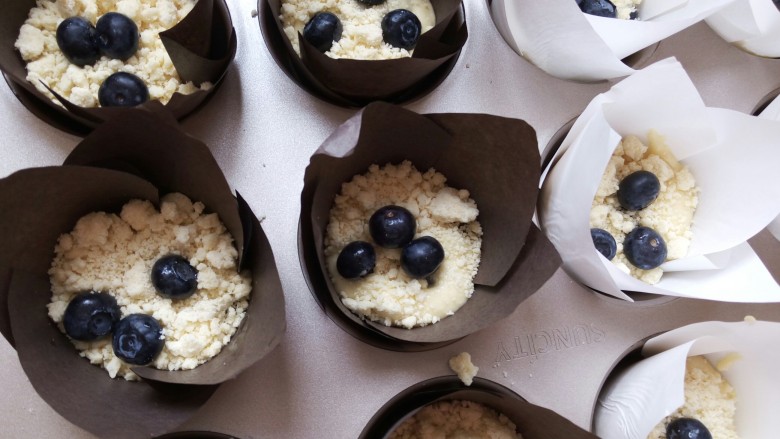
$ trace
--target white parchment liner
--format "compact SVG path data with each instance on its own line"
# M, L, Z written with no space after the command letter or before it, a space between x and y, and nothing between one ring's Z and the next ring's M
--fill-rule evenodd
M706 23L725 40L748 52L765 57L780 57L780 12L771 0L738 0L707 18Z
M780 97L776 97L758 116L766 119L780 121ZM780 216L779 214L771 224L767 227L770 232L776 239L780 240ZM780 38L778 41L780 47Z
M730 4L736 0L644 0L638 9L639 20L625 20L593 16L582 12L573 0L539 1L493 0L491 6L493 19L499 31L510 46L517 52L551 75L565 79L591 81L616 78L631 74L635 71L620 60L690 26Z
M714 365L727 356L736 354L737 358L722 374L735 390L737 397L736 426L740 439L764 439L775 437L780 429L780 418L776 413L780 403L780 377L775 370L780 361L780 322L754 322L706 322L689 325L663 334L648 341L642 349L642 354L649 357L626 369L605 387L598 401L594 418L594 432L603 439L645 439L654 426L684 403L684 384L685 362L688 356L703 355Z
M780 138L780 122L766 120L730 110L706 107L690 79L677 61L671 58L652 65L617 84L611 90L595 97L575 123L556 154L551 170L545 175L538 209L542 227L563 258L565 268L574 278L599 291L631 301L621 290L738 302L780 302L780 287L745 241L765 228L780 212L780 188L775 177L780 155L775 139ZM690 169L700 190L699 203L693 220L691 245L685 258L663 264L664 276L657 285L649 285L621 271L594 249L589 230L589 214L593 198L610 157L623 135L635 134L646 142L646 134L652 128L661 134L676 157Z

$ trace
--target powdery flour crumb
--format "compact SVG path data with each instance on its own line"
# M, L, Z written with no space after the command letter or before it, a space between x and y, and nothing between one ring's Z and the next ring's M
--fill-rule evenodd
M457 374L459 379L467 386L469 386L473 383L473 379L478 372L479 368L472 363L470 354L467 352L463 352L449 359L449 367Z
M159 213L149 201L133 200L124 205L119 216L102 212L91 213L79 219L72 232L61 235L55 248L55 257L49 272L53 297L48 306L49 317L64 331L62 320L67 305L74 296L83 291L103 291L115 296L123 316L135 313L149 314L162 325L165 347L152 364L154 368L166 370L192 369L218 354L229 341L245 316L251 289L251 279L248 273L238 273L236 264L238 255L231 237L216 214L205 214L203 203L194 203L184 195L175 193L163 196ZM198 270L198 285L196 293L186 299L174 301L158 295L151 282L151 267L157 259L171 253L182 255ZM111 377L120 376L130 380L138 379L127 364L114 355L110 337L91 342L71 340L82 356L105 368Z
M446 178L432 168L422 174L407 160L399 165L371 166L366 174L355 176L350 182L344 183L331 208L325 239L325 254L328 270L345 306L359 315L388 326L394 325L409 328L428 325L456 312L472 296L474 288L473 279L479 267L482 229L477 220L478 208L466 190L456 190L445 185ZM339 253L348 243L358 240L372 242L368 228L368 219L377 209L390 204L406 207L415 217L417 222L416 238L422 236L434 236L442 245L446 254L443 263L432 276L434 283L409 277L400 266L401 249L387 249L374 245L377 260L374 272L363 278L355 280L345 279L338 274L336 263Z
M150 99L167 103L175 92L190 94L200 89L206 90L212 87L211 83L205 82L198 87L191 82L182 83L158 34L178 24L194 7L196 0L37 0L36 6L31 10L27 19L21 27L15 46L26 63L27 78L40 92L59 103L40 81L47 85L60 95L77 105L84 107L98 107L98 88L108 76L119 71L131 73L142 79L149 89ZM107 12L119 12L131 18L139 28L139 48L135 55L124 61L102 57L94 64L80 67L70 63L60 50L56 41L56 28L67 17L80 16L95 24L99 18Z
M357 0L282 0L280 15L284 31L296 52L300 55L298 33L303 34L304 25L318 12L331 12L339 18L343 27L342 38L335 42L326 55L332 58L341 58L366 60L391 59L410 57L413 51L394 47L384 42L382 36L381 21L388 12L398 9L407 9L416 14L422 25L422 33L431 29L436 23L433 7L429 0L387 0L380 5L368 6L361 3Z
M648 439L666 439L666 427L672 420L682 417L694 418L700 421L709 429L713 438L722 439L738 439L735 426L736 394L733 388L709 362L703 356L695 356L687 358L684 390L685 394L685 403L673 413L662 420L648 436Z
M698 201L698 191L694 178L687 167L678 162L666 145L664 139L653 130L648 134L649 146L644 145L637 136L627 136L622 139L609 161L592 204L590 215L590 227L603 229L612 234L617 244L617 254L612 261L618 268L636 278L652 285L660 281L663 271L660 267L649 270L642 270L632 265L623 253L623 241L626 235L639 225L649 227L658 232L667 244L667 261L684 257L687 253L692 235L691 229L694 214ZM620 206L616 195L620 181L629 174L640 170L652 172L660 180L660 192L656 200L646 208L638 211L626 211Z
M493 409L472 401L455 400L436 402L424 407L401 424L388 438L393 439L430 439L453 438L486 439L522 439L521 435L516 432L516 425L503 414L500 414Z
M615 6L617 11L617 18L627 20L631 18L631 14L637 11L637 7L641 4L642 0L611 0Z

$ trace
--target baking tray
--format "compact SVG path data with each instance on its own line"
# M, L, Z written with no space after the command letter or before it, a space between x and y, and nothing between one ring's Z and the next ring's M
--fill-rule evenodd
M426 352L402 353L373 348L343 331L324 314L310 294L299 265L297 230L304 170L311 155L331 131L356 111L337 107L314 98L294 83L277 65L261 37L254 0L228 0L239 41L238 53L220 89L203 107L183 121L183 128L209 145L231 186L239 190L260 218L274 250L287 301L288 331L277 349L233 381L227 382L184 428L197 431L218 431L241 438L356 438L378 409L405 388L430 378L450 374L446 361L454 354L467 350L480 368L478 375L507 387L531 402L551 409L589 430L595 399L603 380L618 360L649 336L689 323L707 320L740 320L747 314L766 320L780 321L780 304L733 304L643 295L637 303L627 303L595 293L575 283L562 270L505 320L448 346ZM495 30L485 0L463 0L471 35L451 73L435 90L406 107L418 112L469 112L494 114L524 119L537 130L540 148L545 150L595 95L608 89L612 82L578 83L554 79L515 54ZM690 75L707 104L750 113L780 86L780 61L748 55L724 42L703 23L661 42L644 63L676 55ZM7 86L0 86L0 177L26 167L59 164L80 139L43 122L24 107ZM22 371L14 351L4 339L0 343L0 410L4 437L90 438L94 436L66 422L38 397ZM780 268L780 244L765 231L753 240L758 251L776 271Z

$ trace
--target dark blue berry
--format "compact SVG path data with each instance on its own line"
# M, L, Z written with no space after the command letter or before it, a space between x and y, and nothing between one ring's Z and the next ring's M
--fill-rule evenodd
M147 365L160 353L164 346L161 326L155 318L145 314L131 314L121 319L117 325L113 336L112 343L114 354L125 362L136 365Z
M638 18L638 11L635 10L630 12L629 17L630 20L637 20Z
M371 6L378 5L384 3L385 3L386 0L357 0L361 3Z
M413 238L416 232L416 222L412 214L406 209L402 207L393 205L388 205L377 210L369 219L369 232L374 241L380 246L386 248L399 248L410 242Z
M364 277L373 272L376 262L376 257L374 249L370 243L363 241L355 241L346 245L340 253L337 259L337 270L341 276L347 279L354 279Z
M398 9L389 12L384 16L381 25L384 41L392 46L407 49L413 49L416 45L419 38L422 32L422 26L420 21L416 15L408 10L402 9Z
M428 236L424 236L410 242L402 249L401 258L401 266L408 275L414 278L426 278L435 272L443 261L445 255L443 247L435 238Z
M100 17L96 23L96 27L98 35L98 43L101 53L110 58L124 60L128 59L136 52L139 42L139 33L138 28L134 21L122 14L114 12L109 12Z
M335 15L329 12L317 12L304 27L303 35L304 39L314 46L318 50L323 53L327 52L331 47L333 42L341 39L343 28L339 18Z
M696 419L688 418L678 418L669 423L666 430L666 439L712 439L712 435L704 424Z
M595 247L603 256L609 260L612 260L615 256L617 251L617 247L615 239L610 233L603 229L597 228L591 228L591 236Z
M98 92L99 101L101 106L106 107L114 106L121 107L132 107L143 103L149 100L149 95L147 87L141 79L132 74L124 72L118 72L109 76L101 85Z
M617 11L615 6L610 0L582 0L577 2L581 10L585 13L597 16L612 18L617 17Z
M660 191L660 183L657 177L652 173L648 171L641 170L632 173L627 176L619 183L619 187L617 193L617 200L623 208L630 211L634 211L643 209L650 205L657 197Z
M66 58L72 63L79 66L89 65L92 64L100 58L100 51L98 43L98 34L96 28L87 20L81 17L69 17L62 21L58 26L56 32L56 38L58 46Z
M659 266L665 261L667 254L667 247L662 237L653 229L641 226L636 228L626 235L623 244L623 252L631 264L641 269L647 270L655 268Z
M107 293L98 293L86 292L78 295L70 301L64 313L63 324L67 335L73 339L83 341L91 341L105 336L112 332L121 315L119 307L114 297Z
M170 254L162 257L155 262L152 268L151 275L151 280L153 285L159 294L164 297L174 299L183 299L192 295L197 289L197 270L182 256L174 254Z

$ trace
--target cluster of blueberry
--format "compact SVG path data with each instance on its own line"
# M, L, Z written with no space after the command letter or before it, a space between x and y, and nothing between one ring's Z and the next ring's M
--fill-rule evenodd
M85 292L76 296L68 305L63 317L63 324L67 335L73 339L81 341L93 341L113 333L112 344L115 355L127 363L138 365L147 365L162 351L164 344L161 325L154 317L144 314L131 314L120 319L121 313L116 300L112 295L104 292ZM151 278L154 287L161 296L172 299L181 299L191 296L197 290L197 270L183 257L171 254L163 257L156 261L152 269Z
M382 32L384 41L394 47L410 50L415 47L422 31L422 26L418 17L410 11L405 9L397 9L387 13L381 23ZM305 25L303 35L306 40L324 54L331 48L333 43L341 39L343 28L340 20L335 14L328 12L317 12ZM381 4L387 0L357 0L370 6Z
M444 250L439 241L427 235L413 240L416 230L416 222L413 215L405 208L393 205L388 205L377 210L369 219L369 233L376 244L384 248L401 248L401 266L408 275L414 278L427 278L438 269L444 258ZM347 279L355 279L364 277L373 272L376 262L376 257L374 249L370 243L363 241L353 241L344 247L337 258L337 270L341 276Z
M137 25L125 15L110 11L99 18L95 26L83 17L69 17L59 24L56 33L56 38L58 46L66 58L75 65L82 66L94 64L101 56L124 61L134 55L138 48L139 40L139 33ZM98 93L98 98L101 106L133 106L141 104L149 99L148 89L142 80L131 73L118 72L111 75L102 83Z
M706 426L698 420L691 418L677 418L668 424L666 431L666 435L667 439L712 439L712 435Z
M583 12L592 15L611 18L617 18L617 7L609 0L576 0L578 5ZM630 17L633 20L638 18L638 15L636 11L632 11Z
M639 226L627 234L623 242L623 252L630 263L641 269L648 270L658 267L665 261L667 254L667 248L665 242L658 232L649 227ZM617 199L622 208L628 211L636 211L646 208L656 199L660 191L660 183L657 177L651 172L640 170L625 177L619 184ZM616 241L610 233L602 229L592 227L591 234L596 249L610 261L615 257L617 250Z

